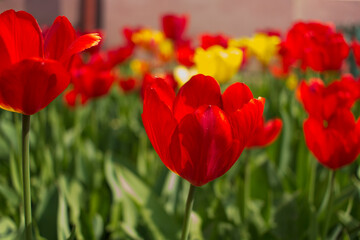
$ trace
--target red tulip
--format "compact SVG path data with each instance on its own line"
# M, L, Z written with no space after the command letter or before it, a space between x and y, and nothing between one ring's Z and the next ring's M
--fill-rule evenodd
M131 77L127 79L122 79L119 81L119 85L122 90L126 93L131 91L135 88L136 84L136 79Z
M164 15L162 18L162 25L163 31L166 37L171 39L175 41L182 39L183 34L185 31L188 20L188 17L185 15L181 15L167 14L169 15Z
M304 122L304 132L306 143L311 152L312 152L320 163L327 167L335 170L351 163L356 159L360 152L360 118L355 123L355 119L350 110L341 108L336 110L336 111L328 121L320 120L311 116Z
M127 45L121 46L117 48L107 51L107 55L109 68L112 68L117 65L122 63L131 57L133 53L134 49L134 45L129 44Z
M229 38L226 36L221 34L213 35L208 34L204 34L200 36L200 46L205 50L210 47L216 45L222 46L223 48L227 48L228 46L228 42Z
M304 106L305 109L310 115L319 119L329 119L334 113L338 108L345 108L350 109L354 102L359 98L360 86L359 82L355 81L354 79L347 76L343 76L341 80L332 82L329 86L325 86L321 79L311 79L308 85L305 81L300 82L299 93L300 100Z
M89 34L76 38L75 32L69 21L64 17L57 17L51 27L48 31L44 41L41 30L36 21L31 15L23 11L16 12L13 10L8 10L0 14L0 92L0 108L11 111L21 113L27 115L31 115L43 109L59 95L68 85L70 81L70 76L67 70L73 55L97 44L100 39L98 35L94 34Z
M191 78L179 91L176 96L172 88L162 80L158 80L146 89L142 116L144 127L155 150L164 164L172 171L196 186L200 186L225 174L237 160L249 139L253 134L259 120L262 116L264 102L262 98L254 99L252 93L244 83L236 83L232 85L222 94L218 82L211 77L199 74Z
M356 40L355 39L352 43L352 48L355 60L356 63L359 68L360 66L360 43Z
M291 66L293 66L297 59L296 58L293 54L290 48L285 41L282 41L279 46L280 46L278 52L279 55L281 60L281 68L279 74L283 76L289 74L290 70L291 70Z
M176 58L179 63L180 64L188 67L192 67L194 64L194 59L195 49L193 48L189 45L183 45L185 46L181 46L176 49Z
M256 129L254 134L252 136L248 142L246 146L247 148L258 147L262 147L270 145L279 135L281 131L282 127L282 120L277 118L278 119L273 119L268 121L265 123L263 118L261 118Z
M347 56L349 52L349 48L342 34L336 32L333 26L315 22L311 22L307 23L303 22L298 22L290 29L286 37L284 45L291 56L290 59L300 60L302 69L306 69L308 67L316 71L339 70L341 67L344 60Z
M87 64L83 64L77 68L72 70L72 82L75 90L77 94L81 95L83 103L84 103L88 100L106 95L109 91L115 79L115 77L111 71L111 70L107 68L106 62L101 61L101 58L97 58L95 54L94 57L98 59L91 61Z
M64 100L69 107L75 107L77 102L77 99L78 95L74 89L67 91L64 93Z

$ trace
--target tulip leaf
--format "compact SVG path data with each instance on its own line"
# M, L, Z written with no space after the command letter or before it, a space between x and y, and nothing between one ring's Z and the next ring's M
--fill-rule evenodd
M66 240L75 240L76 238L76 229L77 228L73 227L71 232L69 236Z
M37 221L39 227L40 235L48 239L57 239L57 226L58 214L59 198L57 190L54 185L47 190L48 191L43 191L38 202L35 214Z
M127 194L139 207L140 213L143 219L146 223L153 235L155 239L170 239L177 235L180 228L173 218L171 218L165 210L164 205L157 196L155 196L149 187L135 174L126 167L114 164L115 169L120 186L123 192Z
M17 239L18 235L18 232L16 224L9 218L7 217L3 217L1 218L0 219L0 239L5 240L10 240Z

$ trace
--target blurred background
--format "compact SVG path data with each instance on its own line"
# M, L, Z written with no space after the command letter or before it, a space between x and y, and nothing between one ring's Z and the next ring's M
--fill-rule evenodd
M269 27L278 29L283 31L289 28L291 23L298 19L307 20L318 20L333 23L338 26L353 25L360 22L360 1L354 0L273 0L269 1L263 0L185 0L179 1L161 0L48 0L0 0L0 8L1 12L11 8L17 10L25 10L29 12L42 24L51 24L57 15L66 15L74 26L84 30L103 29L106 37L105 42L105 47L111 47L119 43L121 39L119 32L123 26L144 26L158 29L160 25L159 16L165 13L187 13L190 17L190 23L187 32L190 37L197 36L200 32L219 33L235 36L251 35L257 30Z

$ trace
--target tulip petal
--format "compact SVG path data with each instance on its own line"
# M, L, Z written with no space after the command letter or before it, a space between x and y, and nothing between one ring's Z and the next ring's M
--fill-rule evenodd
M326 128L324 127L322 122L310 116L304 123L304 130L305 140L307 145L309 149L314 155L320 163L329 168L334 169L334 170L349 164L353 162L360 153L360 126L359 122L355 125L353 125L353 130L351 131L343 132L342 126L337 126L340 130L339 132L334 126ZM345 123L338 122L338 124L344 125Z
M27 13L23 11L16 12L13 10L9 10L0 14L0 71L2 70L11 64L18 62L26 58L37 57L43 57L43 49L42 47L43 41L40 28L37 22L34 17Z
M231 113L240 109L253 98L253 95L250 90L248 86L243 83L235 83L228 87L225 91L222 96L224 112Z
M322 80L313 78L310 81L308 85L305 81L300 82L299 93L300 99L306 111L311 115L315 116L320 119L322 118L323 106L323 100L322 98L325 87L324 82L323 84Z
M6 110L17 112L27 115L31 115L43 109L61 93L66 89L70 81L70 76L68 73L60 63L56 61L35 58L31 59L27 59L13 65L1 72L0 77L0 107Z
M47 32L44 43L45 57L49 59L60 60L62 56L69 47L74 41L76 38L76 33L73 27L67 18L63 16L58 16L54 21L51 27Z
M174 91L170 87L170 86L160 79L145 90L144 102L143 109L142 118L145 130L155 150L164 164L172 171L176 173L176 170L172 161L169 155L169 150L170 140L173 132L177 124L175 119L173 118L171 110L172 103L172 99L174 99L175 95Z
M199 107L203 105L211 105L215 106L222 107L221 93L220 86L214 78L200 74L199 74L192 77L187 83L183 85L176 97L174 102L174 106L173 110L175 118L179 121L186 115L192 113Z
M248 142L246 146L249 148L252 147L261 147L266 146L270 144L277 138L281 131L282 127L282 123L281 119L274 119L267 121L264 125L264 121L265 120L261 119L260 123L254 133L254 134Z
M224 112L218 106L200 106L195 112L184 117L175 131L170 146L170 151L178 174L196 186L200 186L224 174L227 171L219 172L218 170L219 166L228 165L233 164L233 159L223 159L223 157L233 145L233 140L231 126Z
M230 117L231 123L233 127L234 138L240 141L241 146L245 146L247 143L253 136L260 120L263 116L263 111L264 107L265 99L260 97L257 99L252 99L239 110L236 111L229 115Z
M64 65L64 66L68 67L71 60L71 57L75 54L79 53L91 47L95 46L100 43L101 38L99 34L97 33L94 33L90 34L86 34L79 37L67 48L67 50L62 56L60 60Z

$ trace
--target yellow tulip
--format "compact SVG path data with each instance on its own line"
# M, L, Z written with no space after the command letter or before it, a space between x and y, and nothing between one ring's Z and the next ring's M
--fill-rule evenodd
M195 50L194 60L198 73L211 76L215 78L219 83L223 83L231 79L235 75L239 68L242 62L243 54L241 50L237 48L233 47L224 48L220 46L216 45L204 50L203 48L199 48Z
M177 81L179 87L180 87L186 83L190 78L198 73L196 69L197 68L191 67L193 68L188 68L184 66L180 65L179 65L175 67L173 72L175 80Z
M167 61L171 59L173 57L174 53L174 47L173 42L169 39L165 39L159 43L159 54L161 59L165 61Z
M163 33L160 31L158 31L150 29L141 29L141 30L133 34L132 39L133 42L137 45L144 46L142 47L148 48L152 48L155 44L155 46L159 44L160 42L164 41L165 37Z
M138 59L132 59L130 63L130 68L133 73L138 76L141 76L147 72L148 72L149 68L149 64L145 61Z
M297 76L293 73L292 73L287 77L286 82L286 86L289 88L287 89L294 90L297 88L298 84L298 80Z
M238 47L246 47L248 51L249 56L253 55L254 56L264 65L268 65L272 58L277 54L279 47L279 45L281 41L279 37L275 36L270 36L266 34L261 33L257 33L251 38L245 38L231 39L229 42L229 46Z

